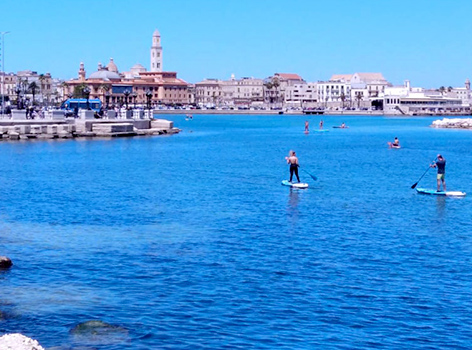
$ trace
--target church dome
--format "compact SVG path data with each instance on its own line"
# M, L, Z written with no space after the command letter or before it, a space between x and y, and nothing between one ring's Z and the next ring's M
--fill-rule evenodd
M144 66L138 63L131 67L131 70L140 71L144 71L147 69Z
M153 34L153 36L160 36L160 34L158 30L156 29Z
M121 78L119 74L115 72L108 71L106 68L102 68L102 69L96 72L92 73L89 77L89 79L95 79L108 81L111 80L121 80Z
M110 62L108 63L106 67L107 67L108 71L118 73L118 69L116 65L113 60L113 58L110 58Z

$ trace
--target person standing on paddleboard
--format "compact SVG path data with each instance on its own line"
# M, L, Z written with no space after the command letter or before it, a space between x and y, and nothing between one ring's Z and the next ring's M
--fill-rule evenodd
M305 130L303 131L308 132L309 132L309 121L305 121Z
M290 164L290 178L289 182L292 182L293 174L295 174L298 181L298 183L300 183L300 179L298 173L298 169L299 165L297 156L296 155L295 151L291 150L289 153L289 157L285 157L287 164Z
M445 171L446 162L445 158L443 158L441 154L438 154L437 159L434 164L429 165L434 168L438 167L437 168L437 192L440 192L440 187L441 181L443 186L443 191L446 192Z

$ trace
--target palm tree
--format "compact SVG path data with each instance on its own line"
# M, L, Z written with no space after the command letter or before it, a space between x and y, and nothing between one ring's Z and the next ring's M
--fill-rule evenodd
M272 90L273 86L273 85L272 81L267 81L264 85L269 92ZM269 109L270 107L270 106L272 102L273 97L271 95L273 94L269 93L268 95L269 99Z
M44 74L40 74L38 80L39 78L40 84L40 90L42 99L44 99L44 91L43 93L44 87L44 82L46 79L45 75Z
M38 86L35 81L34 81L30 83L28 87L28 90L30 90L32 94L32 105L36 104L35 103L35 95L38 88Z
M341 92L340 98L342 102L342 108L344 111L344 105L346 98L346 94L345 96L344 92Z
M443 94L445 90L446 90L444 86L442 86L437 90L442 94Z
M363 96L362 97L362 92L356 92L356 97L358 104L358 110L360 107L360 101L362 100Z
M272 80L272 84L275 89L275 95L276 93L275 99L277 104L279 101L279 91L278 89L280 85L279 79L275 77L273 77Z
M453 89L453 87L449 86L447 89L448 92L451 92Z
M111 84L101 83L98 89L102 91L103 97L102 102L106 102L106 108L108 108L108 101L105 100L109 99L109 96L107 94L111 89Z

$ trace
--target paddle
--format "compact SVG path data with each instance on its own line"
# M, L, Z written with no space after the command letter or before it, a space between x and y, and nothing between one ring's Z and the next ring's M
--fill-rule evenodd
M425 175L429 170L431 168L431 164L433 164L436 160L437 158L431 162L427 169L419 179L416 183L411 186L411 189L414 189L417 185L419 182Z
M317 181L317 177L311 174L310 173L299 166L299 168L309 175L314 181Z

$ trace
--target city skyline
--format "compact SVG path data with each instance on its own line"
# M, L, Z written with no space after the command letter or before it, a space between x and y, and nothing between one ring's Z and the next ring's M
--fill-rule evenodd
M472 28L467 15L472 8L472 3L465 0L455 1L453 6L445 7L444 3L421 0L412 3L402 0L378 6L374 1L351 2L338 0L328 4L302 0L291 2L289 7L285 1L259 2L242 1L221 3L215 0L197 2L180 0L172 2L136 0L131 7L126 1L82 1L79 6L74 2L48 2L47 7L31 0L23 1L28 11L20 10L15 2L9 0L2 6L8 15L2 20L1 31L10 31L5 37L5 72L32 70L43 73L50 72L54 77L66 80L76 76L80 62L84 62L87 75L97 70L98 62L106 63L112 56L120 71L126 71L137 62L149 69L149 50L151 46L150 36L157 28L162 37L164 71L176 71L182 79L192 84L207 78L228 79L232 75L264 78L276 72L298 73L307 81L326 81L334 74L348 74L356 72L381 72L387 80L395 84L402 84L405 79L411 80L413 85L434 88L441 86L463 86L465 78L472 78L470 59L472 49L466 44Z

